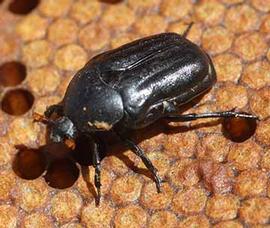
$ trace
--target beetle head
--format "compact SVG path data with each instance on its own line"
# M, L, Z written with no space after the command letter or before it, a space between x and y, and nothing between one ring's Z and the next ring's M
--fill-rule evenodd
M74 139L75 140L78 134L77 130L74 124L73 123L68 117L64 116L57 118L56 120L52 120L36 113L34 113L34 120L38 122L41 122L51 127L49 137L52 142L57 143L63 142L64 143L69 147L74 149L75 145Z
M76 138L77 134L77 130L72 121L67 117L64 116L59 118L58 119L53 121L53 123L50 134L50 139L54 142L65 142L66 139L68 139L72 140Z

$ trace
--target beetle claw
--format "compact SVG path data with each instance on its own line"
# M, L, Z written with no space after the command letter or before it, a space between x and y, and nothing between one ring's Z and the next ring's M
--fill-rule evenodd
M100 205L101 197L101 193L100 188L97 188L97 193L96 202L96 206L99 206Z
M155 179L157 191L159 193L161 193L161 185L163 182L163 180L158 176L156 176Z

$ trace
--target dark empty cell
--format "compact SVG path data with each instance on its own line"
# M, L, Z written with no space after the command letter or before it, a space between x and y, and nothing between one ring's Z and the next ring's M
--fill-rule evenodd
M76 165L75 163L68 159L60 159L62 160L57 160L51 163L48 168L45 177L45 179L49 186L53 187L54 188L62 189L67 188L72 186L78 178L79 176L79 170Z
M33 105L34 99L33 95L28 91L23 89L15 89L17 90L12 90L7 92L3 98L1 105L2 110L7 113L11 115L20 115L24 114L31 109L32 105Z
M5 86L3 87L11 86L15 86L19 84L25 79L26 75L26 67L22 63L14 61L10 62L7 62L0 66L0 85Z
M16 148L19 150L15 157L14 161L13 162L13 169L16 174L20 177L26 179L33 179L37 178L42 175L42 174L45 170L46 166L46 160L44 155L40 150L23 147L18 147L20 148Z
M14 0L10 3L9 7L9 11L10 11L15 14L24 15L30 13L33 9L37 7L40 1L41 0Z
M0 0L0 5L3 1L4 0Z
M235 142L242 142L246 140L252 136L255 132L257 125L256 119L233 118L225 118L223 121L222 125L223 127L223 132L226 137Z

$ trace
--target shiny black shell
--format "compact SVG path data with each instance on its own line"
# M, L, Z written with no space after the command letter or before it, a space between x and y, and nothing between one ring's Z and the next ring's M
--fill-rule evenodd
M193 99L211 87L216 82L216 74L211 60L207 54L196 45L179 34L171 33L164 33L137 40L113 50L105 52L91 59L73 78L68 87L63 101L64 115L68 117L74 123L78 130L84 132L88 132L100 130L109 130L116 124L121 124L122 127L133 129L142 128L154 122L158 119L177 112L177 108Z

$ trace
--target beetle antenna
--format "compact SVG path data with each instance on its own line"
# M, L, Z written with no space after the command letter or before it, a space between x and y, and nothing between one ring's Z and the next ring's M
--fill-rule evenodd
M41 122L47 125L51 125L49 126L55 125L55 122L54 121L49 119L43 115L39 114L35 112L34 111L33 116L34 122Z
M193 20L188 26L182 35L182 36L186 38L186 37L190 31L190 30L192 27L194 23Z

